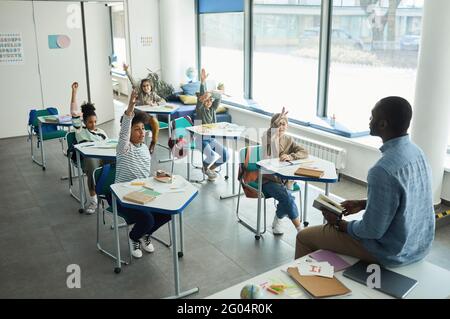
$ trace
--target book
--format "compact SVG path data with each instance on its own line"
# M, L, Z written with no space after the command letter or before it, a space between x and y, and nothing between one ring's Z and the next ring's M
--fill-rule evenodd
M386 269L380 266L379 280L380 278L380 288L375 287L374 289L378 290L396 298L405 298L408 293L415 288L419 281L400 274ZM372 275L373 271L368 273L368 268L369 264L365 262L360 261L355 264L349 268L344 271L343 276L344 276L364 285L367 285L367 281L368 277Z
M59 122L58 117L57 115L48 115L40 117L45 121L43 122L50 123L57 123Z
M123 197L123 199L131 202L139 204L144 205L149 202L155 199L156 197L157 196L153 196L143 193L145 192L139 191L134 191L127 194Z
M313 203L313 207L319 210L326 210L339 216L341 216L345 210L345 208L341 206L341 205L330 198L322 194L318 194L320 195L315 199Z
M289 267L287 271L294 281L302 287L312 296L316 298L321 298L338 296L345 295L349 294L351 291L335 277L331 278L322 277L318 276L301 276L297 267Z
M172 182L172 178L171 174L168 173L162 170L157 170L155 174L154 179L160 182L167 183L168 183Z
M297 169L294 174L299 176L303 176L315 178L319 178L323 176L325 171L317 169L313 168L311 168L301 167Z
M326 250L318 250L308 255L310 256L310 257L319 262L326 261L334 267L334 272L338 272L349 267L350 265L349 263L333 252Z

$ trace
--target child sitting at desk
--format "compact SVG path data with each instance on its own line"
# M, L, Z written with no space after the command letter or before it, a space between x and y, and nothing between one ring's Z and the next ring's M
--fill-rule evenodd
M78 87L78 83L74 82L71 87L72 88L71 103L70 109L71 111L73 126L75 130L75 138L77 143L103 141L108 138L106 134L102 129L96 127L97 118L94 105L88 102L83 104L81 107L81 114L76 101ZM97 208L97 199L93 177L93 171L104 164L101 160L93 158L84 158L82 162L83 170L87 174L89 192L90 194L90 201L85 213L88 214L93 214Z
M135 81L128 69L129 65L123 64L123 68L127 75L132 85L133 89L138 90L139 94L136 103L140 106L145 105L156 106L165 104L166 102L164 99L157 95L157 93L153 91L151 83L149 79L143 79L139 82ZM159 131L159 122L155 116L149 116L146 124L150 125L152 132L152 140L149 148L151 155L154 151L154 149L158 139Z
M137 91L133 90L130 99L128 107L123 116L117 149L116 172L115 183L128 182L137 179L147 178L151 176L151 157L149 149L144 145L145 130L144 126L149 117L145 112L133 111L138 97ZM154 247L151 241L151 235L159 228L171 219L170 215L155 213L151 213L133 209L125 208L118 203L118 209L125 219L128 224L135 224L129 235L132 242L132 255L136 258L142 257L142 249L150 253L154 251Z
M308 157L307 151L299 145L289 136L285 134L288 126L287 112L283 108L281 113L274 114L271 120L271 126L264 134L262 138L262 150L263 158L278 158L282 161L288 161L302 159ZM288 216L298 231L300 231L301 223L299 216L298 209L295 203L295 199L293 195L289 193L286 184L289 181L283 181L279 178L272 175L264 175L262 189L265 196L270 196L278 201L275 215L272 226L274 235L282 235L281 220L283 217Z
M206 83L205 83L207 76L205 69L201 69L201 78L200 93L197 93L198 100L196 107L196 114L201 120L203 124L209 124L216 123L216 111L221 102L221 95L217 93L208 92L206 88ZM206 157L203 162L203 172L208 176L208 180L213 181L218 177L214 169L225 163L228 158L227 150L213 138L207 137L203 137L198 144L202 146L202 151ZM215 160L215 153L216 153L221 157Z

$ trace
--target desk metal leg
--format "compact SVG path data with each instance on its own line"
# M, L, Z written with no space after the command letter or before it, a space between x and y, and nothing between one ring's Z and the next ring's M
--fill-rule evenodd
M331 184L327 183L325 185L325 195L327 196L329 195L329 191L330 185ZM323 224L327 223L326 222L326 220L324 217L323 219Z
M42 129L42 125L40 121L38 121L39 123L39 130L40 138L41 150L42 168L44 171L46 168L45 158L44 143Z
M179 272L178 255L178 247L177 238L176 215L172 215L171 219L172 233L172 240L173 244L172 248L173 252L174 276L175 288L175 295L166 298L169 299L176 299L185 297L198 292L199 291L198 287L182 292L180 292ZM182 221L180 218L180 222Z
M85 207L85 194L84 183L84 179L81 167L81 163L80 154L78 150L76 150L77 167L78 173L79 179L78 177L79 187L79 192L81 208L79 209L79 213L84 213Z
M193 151L189 145L189 147L187 159L187 180L190 181L190 166L193 159Z
M180 251L178 252L178 256L179 258L183 257L184 253L184 233L183 220L182 213L179 214L179 219L180 237Z
M261 204L262 184L262 175L263 177L262 171L260 168L258 171L258 195L257 214L257 225L255 239L258 240L260 239L261 235Z
M116 246L116 267L114 268L114 272L118 274L119 273L121 272L121 260L120 253L119 232L118 222L117 211L117 203L116 196L112 192L112 196L113 216L114 230Z
M239 193L235 193L236 172L236 162L235 157L236 159L237 145L237 138L235 138L234 141L234 146L233 148L231 157L232 161L232 193L231 195L223 196L221 194L220 199L224 199L233 198L241 195L237 194Z
M304 195L303 212L303 223L304 227L306 227L310 224L309 223L307 220L307 211L308 207L307 207L308 189L308 183L306 180L305 185Z
M171 137L172 132L171 125L171 114L168 114L168 142ZM169 157L166 159L159 160L159 163L165 163L173 160L171 150L168 146Z
M33 145L32 132L31 135L31 146L32 160L37 164L42 167L42 170L46 170L45 161L44 145L42 129L42 125L40 121L38 121L39 140L38 143L40 144L41 154L41 162L39 162L34 156Z

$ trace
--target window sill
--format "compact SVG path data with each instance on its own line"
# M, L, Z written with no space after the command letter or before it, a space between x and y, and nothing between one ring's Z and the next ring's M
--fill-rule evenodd
M346 143L355 145L361 147L374 151L378 151L382 144L381 140L379 138L371 136L355 137L351 138L342 136L324 131L320 129L309 126L308 124L304 125L294 122L290 122L290 126L313 134L321 136L338 141ZM257 107L257 106L253 101L249 100L231 100L224 99L222 103L226 104L229 109L259 117L264 119L270 121L272 114Z

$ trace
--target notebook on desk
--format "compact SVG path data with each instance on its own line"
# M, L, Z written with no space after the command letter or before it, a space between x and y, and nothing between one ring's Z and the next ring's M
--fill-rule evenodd
M419 283L415 280L395 272L386 269L380 266L380 288L373 288L394 297L399 298L405 298L408 293ZM368 263L360 261L344 271L343 276L351 279L364 285L367 285L367 278L372 274L369 272L367 272Z
M346 295L352 292L335 277L332 278L328 278L316 276L301 276L297 267L289 267L287 270L288 274L292 277L294 281L304 288L310 295L316 298L320 298L333 297Z
M315 178L319 178L323 176L324 175L324 171L322 170L311 168L301 167L297 169L294 174L299 176L303 176Z

